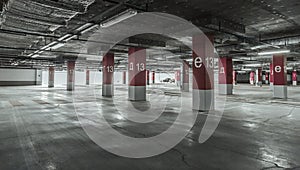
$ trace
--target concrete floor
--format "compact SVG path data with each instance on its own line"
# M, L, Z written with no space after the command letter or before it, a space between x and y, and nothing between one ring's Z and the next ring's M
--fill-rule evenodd
M183 141L170 151L158 156L142 159L132 159L116 156L104 150L94 143L85 133L79 123L74 107L72 93L68 92L62 86L51 89L44 87L0 87L0 170L26 169L31 170L53 170L58 169L71 170L128 169L132 170L159 169L165 170L170 169L227 169L231 170L264 169L300 169L300 87L289 87L289 100L272 99L272 94L267 85L261 88L248 85L237 85L234 91L235 95L228 97L224 114L220 124L212 137L203 144L199 144L197 140L205 119L205 114L199 114L196 125ZM171 97L165 115L159 120L150 125L146 125L142 128L125 120L117 119L118 114L111 110L106 116L109 122L122 133L130 136L149 135L155 135L165 130L176 116L177 104L176 96L168 93ZM80 98L75 102L88 105L91 96L85 93L86 87L76 87L76 90L82 92ZM96 100L109 109L112 101L108 98L100 97ZM119 86L116 92L116 97L126 96L126 87ZM170 91L177 91L171 86L164 89ZM97 87L96 92L101 91L100 87Z

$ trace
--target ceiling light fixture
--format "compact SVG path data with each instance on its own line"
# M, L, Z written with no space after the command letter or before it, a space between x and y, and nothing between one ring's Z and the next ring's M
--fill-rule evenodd
M62 47L66 44L63 43L59 43L55 45L50 48L54 50Z
M95 28L98 28L100 26L97 24L93 24L95 25L90 25L92 26L88 27L80 32L82 34L83 34Z
M114 16L106 21L105 21L99 25L103 28L106 28L116 24L132 17L136 15L137 13L137 11L132 9L127 9L129 10L126 10L123 12L115 16Z
M77 31L81 31L91 26L92 25L94 24L92 23L87 23L85 24L80 27L75 30Z
M278 50L276 51L271 51L261 52L257 54L259 55L266 55L279 54L290 53L290 50Z

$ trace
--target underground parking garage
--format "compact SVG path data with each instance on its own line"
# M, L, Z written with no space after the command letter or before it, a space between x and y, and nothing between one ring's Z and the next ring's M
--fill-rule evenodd
M296 0L283 1L261 0L230 1L222 0L118 0L1 0L0 31L0 170L69 170L128 169L132 170L147 169L159 170L178 169L182 170L217 169L231 170L300 169L300 87L300 3Z

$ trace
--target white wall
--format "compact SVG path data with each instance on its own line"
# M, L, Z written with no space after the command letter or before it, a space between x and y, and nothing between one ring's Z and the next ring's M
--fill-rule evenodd
M54 82L55 86L65 86L67 81L67 72L65 71L55 71ZM90 83L91 85L96 84L102 84L102 72L98 72L90 71ZM86 73L84 72L80 72L76 71L75 74L75 84L78 85L85 85L86 83ZM175 72L173 73L155 73L155 82L158 83L167 78L170 78L175 79ZM123 72L115 72L114 75L114 84L122 84L123 82ZM43 71L42 82L43 86L48 86L48 71ZM152 71L150 74L150 82L152 82ZM128 84L128 72L126 75L126 81Z
M39 82L41 82L42 77L41 70L33 69L9 69L1 68L0 71L0 85L32 85L39 84Z
M65 71L55 71L54 81L54 85L57 86L65 86L67 81L67 72ZM91 85L96 84L102 84L102 72L98 72L90 71L90 83ZM80 72L76 71L75 74L75 85L85 85L86 83L86 72ZM114 83L117 84L122 84L123 82L122 77L123 79L123 73L121 72L115 72L114 77ZM48 71L43 71L43 83L42 81L43 86L48 86Z

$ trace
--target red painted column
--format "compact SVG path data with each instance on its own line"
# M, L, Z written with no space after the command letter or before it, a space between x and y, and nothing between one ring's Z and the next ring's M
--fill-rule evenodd
M295 69L292 73L292 82L293 86L297 86L297 72Z
M90 70L87 69L86 72L86 85L90 85Z
M155 71L153 71L152 74L152 84L155 84Z
M267 72L265 74L265 84L269 84L270 80L270 76L268 75L271 73Z
M48 73L49 77L48 82L48 86L49 88L53 88L54 86L54 80L55 70L54 66L50 66L49 69L49 75Z
M274 84L274 74L273 67L273 63L270 63L270 89L273 90Z
M189 63L187 61L183 60L182 66L182 70L183 78L182 86L181 90L185 92L189 92Z
M224 57L219 59L219 94L227 95L231 95L233 92L233 73L232 75L233 70L233 66L232 59L231 57Z
M126 76L127 72L125 70L123 73L123 84L126 84L126 82L127 74Z
M181 71L179 70L178 69L175 73L176 86L177 85L179 88L181 85Z
M114 76L114 54L112 53L107 53L103 58L102 63L103 77L102 92L102 96L108 97L112 97L114 94L113 78Z
M260 86L261 88L262 84L262 68L258 68L257 70L256 68L256 86Z
M250 72L250 84L253 85L254 85L255 77L255 72L251 71L253 72Z
M214 39L213 36L207 36L204 34L193 36L193 92L193 110L204 111L214 110L214 50L213 43Z
M278 98L286 99L287 97L287 78L286 61L286 57L283 55L274 55L273 58L273 70L272 68L274 75L274 84L273 97Z
M69 91L73 91L75 88L75 61L70 60L68 61L67 62L67 90Z
M128 69L129 75L129 100L136 101L146 101L146 49L142 48L129 48L129 55L128 59L129 63Z
M147 85L150 85L150 70L147 70L146 73L146 77Z
M233 71L232 75L233 79L233 84L236 85L237 85L237 71Z

